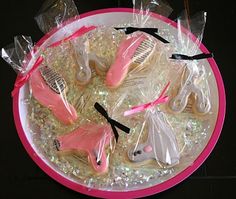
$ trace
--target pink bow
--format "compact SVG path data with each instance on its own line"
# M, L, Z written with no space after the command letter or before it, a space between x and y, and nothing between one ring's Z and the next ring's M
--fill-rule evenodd
M84 26L82 27L74 33L68 37L62 40L60 40L50 45L49 47L54 47L58 46L63 42L65 42L76 38L96 28L96 26L92 26L86 27Z
M169 98L165 93L170 84L170 82L168 82L168 83L163 90L160 95L155 101L148 103L132 107L130 110L124 112L124 116L128 116L145 110L147 109L155 106L162 103L166 103L167 102Z
M16 81L14 85L14 88L12 92L11 93L12 97L16 96L15 95L23 85L27 82L31 75L39 65L43 62L43 58L40 56L39 56L32 68L27 73L26 75L18 75Z

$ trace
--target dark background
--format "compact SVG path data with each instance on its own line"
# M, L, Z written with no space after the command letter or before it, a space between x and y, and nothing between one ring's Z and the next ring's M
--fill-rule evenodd
M236 34L235 29L236 11L236 7L233 0L218 1L219 0L190 0L190 11L192 14L198 11L204 10L208 12L207 24L204 37L203 42L214 55L224 80L227 98L227 112L223 130L220 138L215 148L209 157L201 167L185 181L170 189L157 195L152 196L151 198L225 198L234 196L236 185L236 146L235 109L235 57L235 40ZM44 198L86 198L89 197L72 191L56 182L44 173L31 159L27 154L18 137L14 123L12 111L12 100L10 94L13 87L16 76L15 72L0 58L0 66L1 88L0 97L1 107L0 112L1 116L0 139L0 198ZM38 28L33 18L42 4L43 0L2 0L0 3L0 48L12 42L13 36L21 34L32 36L34 41L39 40L43 35ZM80 13L102 8L117 7L132 7L131 0L75 0ZM183 10L183 0L168 0L174 11L170 18L175 19L176 15Z

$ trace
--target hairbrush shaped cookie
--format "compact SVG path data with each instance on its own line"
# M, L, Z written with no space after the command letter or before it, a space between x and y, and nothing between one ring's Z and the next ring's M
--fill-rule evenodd
M54 143L56 147L59 152L66 152L79 153L83 152L87 154L90 162L91 162L92 166L96 172L101 173L103 173L107 171L108 167L108 161L107 159L105 150L107 146L111 143L113 136L111 127L109 125L87 124L81 126L77 129L73 131L68 134L57 137L54 141Z
M129 37L124 39L119 46L116 57L114 62L109 69L106 76L106 84L108 87L115 88L121 85L125 78L132 64L140 65L145 62L145 60L151 56L154 51L156 44L156 42L150 39L148 35L142 33L140 34L136 34L132 35Z
M69 124L73 122L77 119L77 113L74 107L70 104L68 102L65 97L65 91L67 86L65 80L55 71L51 68L47 66L44 66L39 69L33 72L31 76L29 81L32 92L33 95L35 99L39 101L39 103L46 107L50 109L56 118L65 124Z
M205 114L208 113L211 107L210 102L208 96L204 95L202 88L200 88L197 84L201 79L204 76L205 72L203 68L199 69L197 65L193 62L189 66L187 65L184 72L184 75L187 76L186 79L180 88L177 95L171 100L170 105L171 110L175 112L181 112L186 108L188 101L189 96L193 93L195 100L194 108L197 112L201 114Z
M147 113L148 137L145 143L137 143L136 146L131 148L128 152L128 156L131 161L136 162L142 162L147 160L151 160L153 159L159 162L170 165L178 164L179 160L179 151L176 139L173 130L165 119L163 114L162 113L155 110L152 110Z

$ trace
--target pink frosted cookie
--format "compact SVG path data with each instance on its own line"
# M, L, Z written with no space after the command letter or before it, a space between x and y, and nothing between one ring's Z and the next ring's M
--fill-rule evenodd
M74 107L67 102L69 101L66 100L64 92L65 92L66 86L65 80L56 72L52 69L46 66L45 66L35 71L32 75L29 82L34 98L39 101L39 103L46 107L50 109L56 118L65 124L69 124L73 122L77 119L77 113Z
M106 76L106 85L109 87L114 88L118 87L122 83L126 76L132 63L138 64L138 65L143 63L151 54L153 51L155 46L155 42L151 41L146 35L141 33L142 34L136 34L124 39L121 43L118 49L115 61L114 62L109 69Z
M54 140L54 143L58 151L63 152L71 152L78 153L85 152L88 156L89 161L91 162L92 166L96 172L101 173L103 173L107 171L108 167L108 161L106 155L105 149L111 142L113 137L112 130L110 126L110 125L87 124L81 126L77 129L73 131L68 134L57 137L58 138Z

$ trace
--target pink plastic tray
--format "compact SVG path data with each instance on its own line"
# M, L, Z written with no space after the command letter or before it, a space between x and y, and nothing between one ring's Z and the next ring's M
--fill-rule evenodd
M56 171L38 154L32 143L29 132L28 133L25 126L26 116L27 114L22 106L20 102L23 96L26 85L20 89L13 99L13 107L15 123L20 139L28 153L31 157L42 170L58 182L71 189L81 193L93 196L107 198L135 198L155 194L170 188L184 180L190 175L202 164L212 151L220 135L224 120L226 103L225 98L225 94L223 82L219 71L214 59L209 59L208 61L215 77L217 86L219 99L218 114L214 130L206 146L195 160L193 164L172 178L162 183L156 185L149 188L132 191L127 191L121 192L98 190L86 187L77 183ZM109 9L97 10L80 15L80 19L76 18L68 21L63 25L69 26L78 21L80 26L87 25L101 25L105 22L108 25L112 25L114 18L120 17L121 22L125 15L130 15L133 13L133 9L123 8L113 8ZM62 39L60 35L60 29L55 28L49 33L44 36L36 45L40 47L44 47L49 44ZM155 14L150 15L156 19L169 24L174 27L176 27L176 23L165 17ZM201 43L200 50L205 53L209 53L205 46ZM192 34L191 38L194 42L195 38Z

